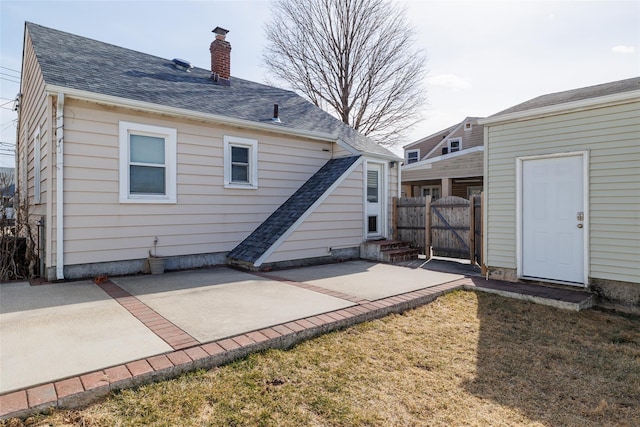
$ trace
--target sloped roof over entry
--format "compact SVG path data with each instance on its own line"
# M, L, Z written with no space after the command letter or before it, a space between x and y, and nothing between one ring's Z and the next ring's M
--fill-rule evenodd
M231 259L245 262L254 263L270 249L330 188L333 184L337 182L361 156L352 156L350 157L338 158L330 160L317 172L251 234L227 255Z

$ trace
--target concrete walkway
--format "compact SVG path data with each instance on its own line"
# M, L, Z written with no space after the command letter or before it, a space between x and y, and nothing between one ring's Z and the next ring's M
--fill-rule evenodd
M422 265L406 267L360 261L263 273L249 273L224 267L171 273L155 276L120 277L98 284L89 281L33 286L26 282L0 285L0 418L20 417L52 407L77 407L106 395L111 391L173 376L188 370L213 367L266 348L287 348L303 340L340 328L420 306L453 289L483 286L512 289L514 285L474 278L451 272L428 270ZM579 298L573 294L566 298Z

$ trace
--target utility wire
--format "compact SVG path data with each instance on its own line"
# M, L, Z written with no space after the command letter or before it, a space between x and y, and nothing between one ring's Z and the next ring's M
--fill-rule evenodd
M0 66L0 68L10 71L20 74L21 72L18 70L17 70L10 68L2 66Z
M18 80L13 80L9 78L5 77L4 78L1 74L0 77L0 79L13 83L19 84L21 82Z

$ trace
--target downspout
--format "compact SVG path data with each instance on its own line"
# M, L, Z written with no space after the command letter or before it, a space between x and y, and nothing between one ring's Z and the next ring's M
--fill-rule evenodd
M401 161L397 161L397 189L396 200L400 199L401 197L401 190L402 186L401 181L401 169L402 163ZM392 226L392 230L394 231L392 234L392 238L396 238L398 237L396 228L398 221L397 217L394 217L393 220ZM397 216L397 210L394 210L394 212Z
M56 120L56 280L64 280L64 204L63 190L64 166L63 157L64 153L63 149L64 137L64 93L60 92L57 95Z
M401 190L402 186L401 181L401 170L402 162L398 160L397 165L397 198L399 199L401 196Z

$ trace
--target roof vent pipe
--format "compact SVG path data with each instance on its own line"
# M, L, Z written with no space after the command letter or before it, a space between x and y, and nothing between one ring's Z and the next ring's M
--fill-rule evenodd
M281 121L279 117L279 106L278 104L274 104L272 121L277 123L281 123Z

